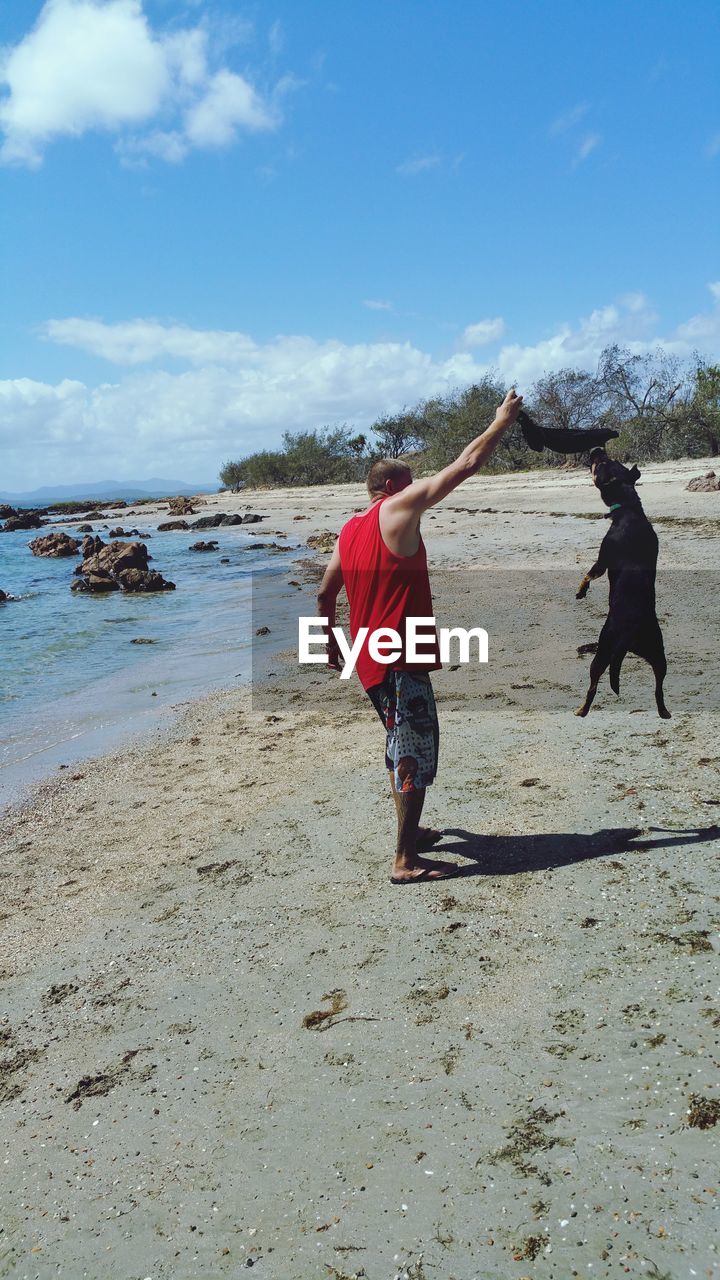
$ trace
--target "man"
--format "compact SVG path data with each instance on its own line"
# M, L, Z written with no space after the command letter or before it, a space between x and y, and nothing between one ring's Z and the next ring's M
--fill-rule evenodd
M329 629L335 625L336 599L344 584L350 607L350 629L353 640L360 628L390 628L403 636L406 618L433 616L426 552L420 532L421 514L444 499L488 460L521 408L522 398L511 389L498 409L493 423L464 449L455 461L433 476L413 482L409 467L395 459L374 462L367 477L370 506L343 526L318 592L318 615L327 617ZM420 852L436 843L442 833L418 827L427 788L435 778L440 733L429 671L440 667L435 639L432 653L412 663L405 652L390 664L380 664L364 645L357 662L357 672L386 729L386 762L397 813L397 846L390 880L395 884L444 879L457 875L457 865L423 857ZM339 669L339 649L329 630L328 657L330 665Z

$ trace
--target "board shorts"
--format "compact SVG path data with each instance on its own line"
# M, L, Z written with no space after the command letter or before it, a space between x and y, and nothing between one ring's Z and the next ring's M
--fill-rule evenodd
M396 791L403 793L422 790L432 783L436 775L439 749L439 726L433 689L428 674L389 670L383 682L366 690L386 730L385 764L394 773Z

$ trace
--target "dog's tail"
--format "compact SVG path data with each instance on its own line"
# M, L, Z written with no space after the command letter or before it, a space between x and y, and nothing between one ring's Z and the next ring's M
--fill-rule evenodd
M624 646L615 650L609 665L609 679L610 685L615 694L619 696L620 690L620 670L624 659L628 650Z

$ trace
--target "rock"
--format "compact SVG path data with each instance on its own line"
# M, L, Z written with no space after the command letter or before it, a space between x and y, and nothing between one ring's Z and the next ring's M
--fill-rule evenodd
M270 634L270 627L264 626L259 628L255 632L256 636L264 636Z
M329 531L323 531L309 536L306 540L307 546L315 550L325 553L331 553L334 548L337 536Z
M220 559L219 563L224 564L228 564L230 563L230 559L228 557L224 557Z
M89 537L91 536L85 536L82 542L82 555L84 560L96 552L100 551L105 545L99 536Z
M135 568L128 568L116 572L116 577L123 591L130 593L151 593L171 590L175 590L175 584L165 579L157 572Z
M130 643L136 645L151 645L157 643L154 639L142 637L139 637L131 639Z
M71 586L71 590L75 592L102 593L119 590L119 583L107 572L93 572L78 578Z
M165 580L162 575L147 568L149 558L146 546L140 542L123 542L117 541L105 545L100 538L87 537L83 544L84 562L75 570L80 580L72 585L72 590L98 592L121 589L129 593L147 593L175 589L175 584Z
M293 516L293 521L303 521L309 519L309 517L305 515L300 514Z
M220 527L226 517L224 512L211 516L207 516L201 517L192 523L189 527L194 530L203 530Z
M221 524L224 526L229 526L242 525L244 522L242 516L237 513L233 513L222 517Z
M28 545L33 555L48 558L60 558L78 554L80 550L80 541L63 532L52 532L33 540Z
M94 551L84 562L82 566L82 572L106 571L115 574L127 569L135 569L146 570L149 558L146 546L140 542L134 542L116 541L111 544L102 544L100 539L95 539L96 543L100 542L100 548Z
M8 596L7 595L4 591L0 589L0 603L4 603L8 600Z
M78 528L75 530L79 533L88 534L93 532L93 526L89 524L83 524L76 527Z
M0 504L0 519L16 518L19 514L18 511L11 506L6 504Z
M254 524L268 518L267 516L254 513L246 513L242 519L242 524Z
M685 488L689 491L700 492L720 490L720 480L712 470L704 476L691 479Z
M169 512L174 515L183 516L187 514L195 514L195 509L192 505L190 499L184 496L169 499L168 508Z
M210 552L217 551L219 544L215 541L199 541L190 546L189 550L197 552Z
M9 532L23 530L37 529L43 526L43 521L37 512L29 511L7 519L4 528L4 532Z
M158 531L162 532L167 531L175 531L180 530L187 531L190 527L187 521L181 519L158 524Z

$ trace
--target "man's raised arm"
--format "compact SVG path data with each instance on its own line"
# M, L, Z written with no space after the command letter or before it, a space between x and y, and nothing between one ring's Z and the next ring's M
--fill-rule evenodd
M426 510L441 501L461 483L474 474L487 462L505 433L515 420L522 405L522 398L512 388L499 407L494 420L488 428L465 447L458 458L433 476L415 481L389 499L385 504L384 518L390 522L397 512L399 518L413 514L418 517Z

